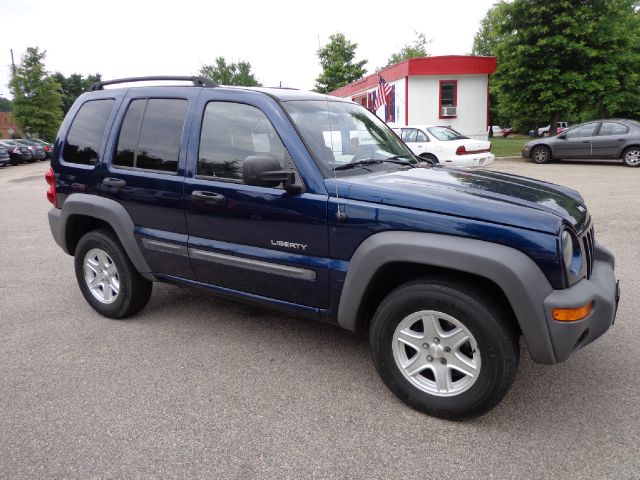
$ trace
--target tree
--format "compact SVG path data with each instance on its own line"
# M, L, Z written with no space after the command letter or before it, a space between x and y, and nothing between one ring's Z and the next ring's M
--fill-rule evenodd
M354 61L357 43L349 42L342 33L337 33L330 36L329 43L318 50L317 54L320 60L320 64L322 68L322 72L316 80L315 91L322 93L328 93L363 77L366 72L365 66L368 60Z
M33 48L29 47L22 57L21 62L16 68L10 83L11 89L14 96L13 105L13 115L17 124L23 132L49 140L54 139L62 117L60 87L46 71L43 62L46 55L45 51L40 52L37 47Z
M503 38L499 30L500 25L504 23L505 14L504 9L505 3L498 3L491 7L482 21L479 29L474 38L472 51L472 55L487 56L496 56L496 46L500 43Z
M69 77L65 77L62 73L57 72L52 75L52 77L60 86L59 92L62 98L62 104L63 116L67 113L77 98L83 93L89 90L92 84L101 80L101 75L97 73L83 78L83 75L75 73L70 75Z
M412 58L416 58L429 56L427 49L427 45L431 43L431 39L427 40L425 34L415 31L416 38L413 43L407 44L398 52L391 55L388 60L386 66L390 66Z
M251 71L251 63L241 60L235 63L228 63L224 57L216 57L213 65L203 65L199 71L199 75L209 78L223 85L250 86L261 86Z
M567 0L515 0L511 3L503 3L497 9L499 13L492 19L491 34L486 33L480 37L489 40L489 53L493 48L499 65L492 81L497 90L500 114L512 119L517 128L542 122L551 124L551 134L555 133L557 121L572 115L577 118L592 118L596 116L612 116L622 113L631 114L639 111L640 101L637 66L640 62L640 30L638 26L638 0L582 0L578 2ZM485 48L479 41L477 51Z
M3 97L0 97L0 112L11 112L12 110L12 103L10 100Z

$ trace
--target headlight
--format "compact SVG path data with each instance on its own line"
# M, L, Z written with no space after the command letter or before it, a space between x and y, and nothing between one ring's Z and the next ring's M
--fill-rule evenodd
M563 261L565 268L569 278L579 276L582 270L582 254L578 240L567 228L562 233L561 238Z

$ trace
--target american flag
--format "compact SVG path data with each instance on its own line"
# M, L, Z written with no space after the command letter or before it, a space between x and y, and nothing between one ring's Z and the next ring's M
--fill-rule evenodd
M391 93L392 89L390 85L379 75L379 82L378 86L377 93L374 105L374 111L376 111L382 106L387 104L387 96Z

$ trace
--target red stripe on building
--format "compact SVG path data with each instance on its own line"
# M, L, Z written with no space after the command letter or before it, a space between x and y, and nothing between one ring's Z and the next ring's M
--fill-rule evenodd
M436 57L430 57L414 58L386 68L376 73L333 91L330 95L345 97L376 87L378 83L378 73L388 82L392 82L404 77L415 75L453 75L476 74L490 74L495 72L497 64L495 57L468 56L440 56Z

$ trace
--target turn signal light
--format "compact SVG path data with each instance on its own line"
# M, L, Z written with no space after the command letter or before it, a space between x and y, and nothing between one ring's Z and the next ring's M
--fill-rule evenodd
M553 318L558 321L562 321L571 322L580 320L586 317L592 310L593 306L593 302L592 302L582 307L570 309L559 308L553 309Z

